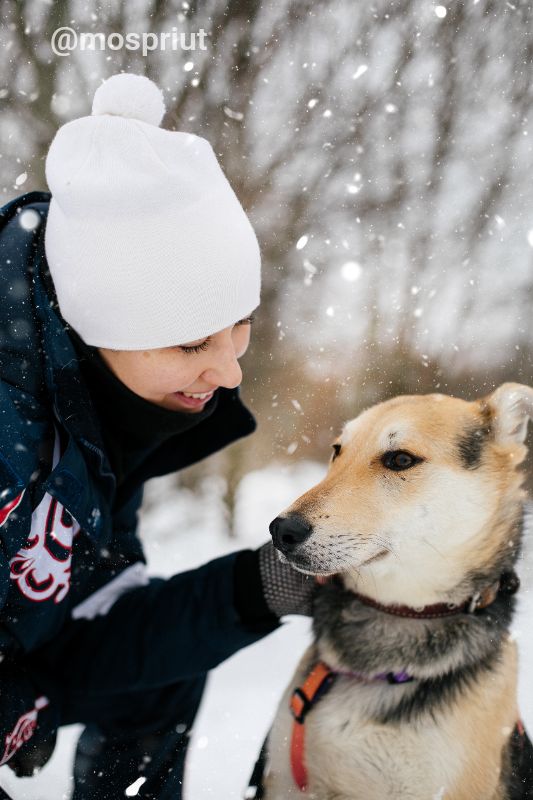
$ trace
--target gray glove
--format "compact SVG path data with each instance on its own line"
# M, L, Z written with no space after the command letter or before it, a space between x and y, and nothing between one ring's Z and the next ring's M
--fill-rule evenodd
M276 616L280 617L287 614L312 615L312 597L316 584L314 577L297 571L286 561L282 561L279 553L270 541L258 549L260 572L264 595L268 607Z

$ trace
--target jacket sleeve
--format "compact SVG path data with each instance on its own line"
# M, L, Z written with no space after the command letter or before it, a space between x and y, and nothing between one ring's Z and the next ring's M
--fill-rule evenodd
M22 505L14 511L6 507L6 499L17 500L16 493L24 493L24 507L31 513L28 497L43 465L44 451L49 430L48 416L43 403L44 385L38 326L32 301L31 268L39 226L37 217L21 219L17 212L19 198L0 209L0 299L0 431L3 443L3 454L0 458L0 613L0 765L8 763L17 752L30 749L41 736L54 731L57 724L58 707L49 691L46 695L23 658L13 655L13 638L6 628L3 612L10 584L9 561L27 535L26 512L22 514ZM44 200L39 192L27 199Z
M98 695L157 688L202 674L215 667L240 649L255 642L279 626L279 619L271 614L251 623L242 619L235 604L236 552L213 560L199 568L175 575L168 579L152 578L147 585L130 590L118 599L107 613L90 620L77 620L38 655L55 676L59 669L62 684L68 690Z
M112 528L108 541L104 547L100 549L100 556L94 568L89 571L85 570L83 581L76 581L76 565L72 564L74 572L70 600L72 607L70 612L73 618L91 618L106 612L117 599L126 591L136 585L146 585L148 581L146 562L142 544L138 536L139 513L142 503L144 486L141 486L129 499L121 509L113 514L111 522Z
M6 639L1 623L1 607L0 610L0 766L8 763L20 750L29 752L49 737L54 737L59 721L59 706L56 699L49 694L45 694L35 681L25 661L6 657L1 651ZM4 605L9 583L9 565L4 553L0 552L0 606Z
M142 486L113 517L112 539L94 574L94 592L72 610L72 620L61 634L42 649L52 676L58 667L66 671L59 681L63 684L72 681L72 690L102 693L154 688L206 672L242 648L256 641L279 626L280 620L268 609L262 590L257 553L251 550L242 550L214 560L199 568L175 575L169 579L148 578L142 546L138 536L139 513L143 496Z

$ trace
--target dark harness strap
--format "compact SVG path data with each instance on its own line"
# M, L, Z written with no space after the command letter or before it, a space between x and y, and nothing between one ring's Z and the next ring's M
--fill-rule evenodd
M253 769L246 792L244 796L245 800L261 800L264 796L264 784L263 780L266 766L266 755L268 738L269 734L266 735L258 757Z
M510 789L509 800L533 800L533 746L525 730L523 723L519 720L512 733L510 745L511 762L510 766L511 770L511 785Z

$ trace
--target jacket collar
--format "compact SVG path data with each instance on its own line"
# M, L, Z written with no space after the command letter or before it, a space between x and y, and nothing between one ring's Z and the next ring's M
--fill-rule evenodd
M49 429L49 417L43 406L46 390L36 341L33 334L27 337L3 340L0 356L0 422L2 433L0 445L0 506L11 502L26 488L34 473L38 470L42 444L45 440ZM13 266L6 269L6 275L15 275L15 264L24 261L20 266L20 281L28 281L30 294L32 285L28 276L25 258L28 251L14 233L13 226L10 233L5 236L0 234L0 255ZM0 210L0 231L28 203L41 203L49 198L48 193L30 192L7 203ZM35 321L28 296L19 314L24 323L34 330ZM2 329L11 317L8 300L3 297ZM2 286L7 289L8 280L6 276Z

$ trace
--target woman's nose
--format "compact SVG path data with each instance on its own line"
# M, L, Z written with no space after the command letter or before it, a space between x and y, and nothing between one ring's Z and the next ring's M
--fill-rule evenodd
M231 389L239 386L242 381L242 371L236 356L235 348L231 343L218 352L215 358L216 359L212 366L204 371L203 377L208 383Z

